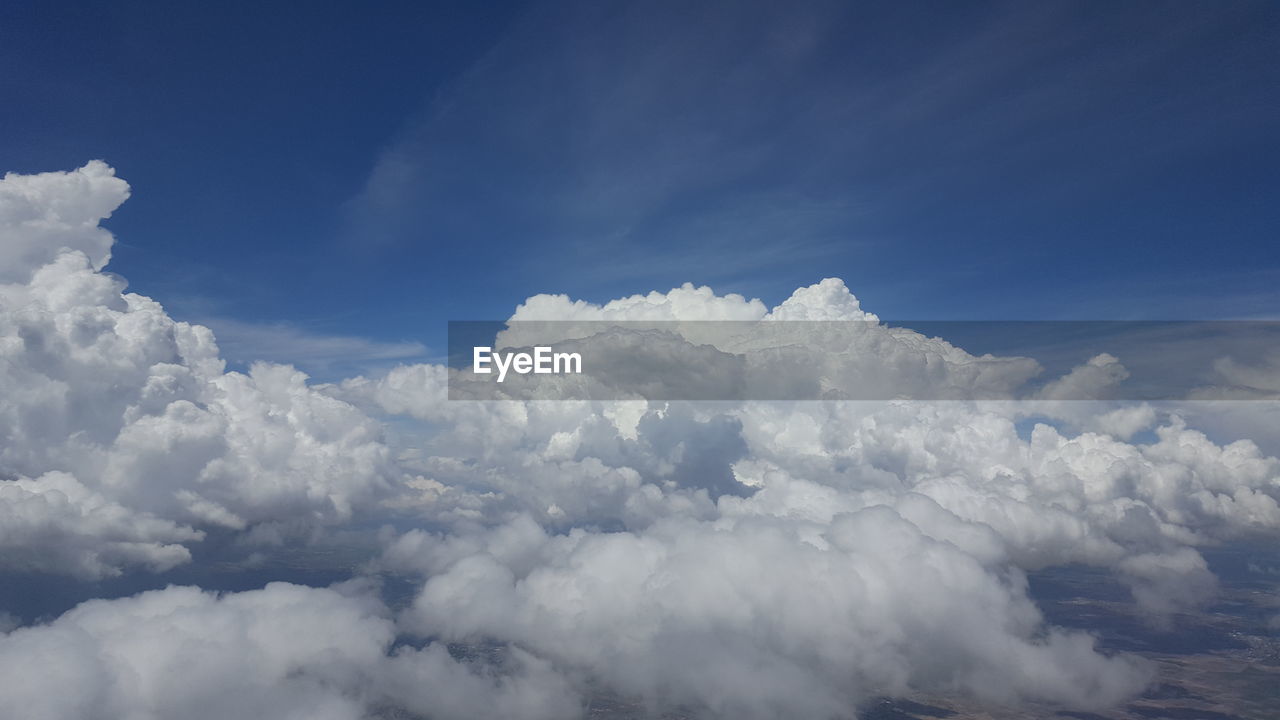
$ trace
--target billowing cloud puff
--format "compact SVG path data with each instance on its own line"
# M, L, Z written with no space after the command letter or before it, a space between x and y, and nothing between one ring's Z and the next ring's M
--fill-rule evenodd
M831 278L798 290L774 309L737 295L717 296L707 287L682 286L664 294L639 295L598 305L543 294L529 299L517 309L493 343L497 349L555 345L557 351L579 353L583 359L582 375L510 375L499 385L495 374L479 375L458 367L451 375L453 397L461 399L541 399L768 400L1009 398L1042 368L1034 359L1017 357L975 356L940 338L882 324L876 316L862 310L859 302L840 279Z
M571 300L568 296L543 294L531 297L517 307L510 319L516 321L635 321L716 320L759 320L767 314L767 307L757 299L748 300L737 293L718 297L710 287L694 287L690 282L667 293L652 292L647 295L636 295L599 305L579 300Z
M361 720L377 710L430 711L433 718L511 717L531 720L571 717L578 711L577 699L568 685L545 664L516 652L501 677L458 661L439 645L391 650L396 631L383 606L357 585L322 590L275 582L259 590L221 596L189 587L172 587L119 600L86 602L49 624L16 629L0 638L0 703L34 720L105 720L119 718L295 718L299 720Z
M120 566L141 565L157 572L190 560L190 553L182 543L201 540L204 534L191 528L122 506L85 487L72 476L62 472L50 472L36 479L21 479L0 483L0 546L4 551L0 558L0 568L8 570L29 570L63 572L89 578L118 574Z
M1119 359L1109 354L1103 353L1092 358L1085 364L1075 368L1066 375L1051 382L1038 392L1038 397L1049 400L1105 399L1105 394L1129 376L1127 369L1120 363Z
M22 282L30 278L30 273L52 260L65 248L82 252L96 271L107 264L114 239L110 233L99 226L99 221L108 217L129 195L129 184L114 176L114 170L101 161L92 161L76 171L21 175L8 172L0 182L0 273L0 283Z
M928 537L916 525L885 506L840 514L826 528L762 518L715 522L662 521L639 533L572 533L551 538L527 520L499 529L481 550L442 547L433 560L441 565L428 579L406 622L424 634L460 640L497 637L596 675L622 693L647 699L652 706L691 705L724 717L849 717L857 702L871 695L931 691L961 692L1003 702L1029 697L1081 706L1111 704L1141 689L1148 676L1131 660L1098 656L1088 636L1053 631L1040 637L1040 616L1025 596L1022 578L999 573L950 543Z
M608 301L602 305L571 299L567 296L542 294L531 297L517 307L509 320L518 322L533 321L581 322L586 321L737 321L770 320L876 321L878 317L862 310L859 302L838 278L829 278L809 287L799 289L783 303L771 309L758 299L747 299L737 294L717 295L709 286L696 287L689 283L665 293L656 292Z
M99 271L109 256L111 235L97 226L128 194L128 186L97 161L77 171L33 176L8 175L0 183L0 218L9 284L0 284L0 477L3 501L0 545L11 566L87 575L112 574L128 564L163 570L190 557L181 544L200 540L200 526L256 530L264 539L350 518L356 507L380 495L393 475L379 424L343 402L310 390L301 374L289 367L257 364L249 374L225 373L212 334L205 328L172 320L156 301L124 291L122 280Z

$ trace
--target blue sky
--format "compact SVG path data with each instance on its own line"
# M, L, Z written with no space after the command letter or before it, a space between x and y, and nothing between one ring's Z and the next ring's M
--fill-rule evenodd
M1105 3L415 3L337 4L33 3L21 0L0 5L0 167L27 172L77 167L93 157L107 160L133 185L134 196L108 223L120 239L111 268L180 317L212 323L233 355L254 353L295 360L324 376L326 358L384 363L440 344L446 319L503 318L528 294L557 291L595 301L692 282L777 302L796 287L837 275L881 317L941 319L1177 319L1280 316L1280 131L1280 4L1247 2Z

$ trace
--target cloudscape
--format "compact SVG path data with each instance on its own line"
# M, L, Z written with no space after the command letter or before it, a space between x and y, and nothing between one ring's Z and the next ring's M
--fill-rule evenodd
M0 143L0 718L19 720L765 718L892 720L1010 718L1265 720L1280 717L1280 263L1275 246L1280 17L1272 4L567 3L324 8L17 5L2 11L0 100L15 112Z

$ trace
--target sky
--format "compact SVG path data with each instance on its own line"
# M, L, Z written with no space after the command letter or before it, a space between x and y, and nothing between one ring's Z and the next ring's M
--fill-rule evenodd
M104 159L128 179L137 195L105 224L120 237L110 267L177 315L219 328L231 355L284 357L292 346L294 360L323 376L333 362L371 363L438 352L446 320L500 319L525 296L552 291L594 301L691 282L776 303L796 287L837 275L880 317L922 319L1174 319L1275 317L1278 307L1280 205L1271 201L1280 180L1280 9L1267 2L1093 3L432 3L322 4L301 11L278 4L37 3L18 0L0 11L0 165L23 173L77 167L90 157Z
M1264 662L1280 641L1280 373L1276 237L1278 6L1258 3L484 3L333 6L301 12L283 4L5 3L0 13L0 705L46 720L278 718L288 720L639 718L1095 717L1273 717L1280 666ZM538 345L581 353L584 371L494 378L443 363L446 322L479 320L499 351Z

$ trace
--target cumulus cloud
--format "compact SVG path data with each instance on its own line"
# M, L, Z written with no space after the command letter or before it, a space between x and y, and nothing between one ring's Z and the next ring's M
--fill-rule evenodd
M420 513L452 530L440 535L416 530L392 538L383 566L421 574L426 584L406 622L421 632L501 638L567 663L602 673L608 683L656 703L689 703L728 716L793 712L837 715L865 694L940 687L1001 701L1031 696L1080 706L1110 703L1142 686L1142 672L1095 653L1086 638L1044 629L1017 578L1024 572L1077 562L1112 569L1155 622L1207 600L1215 585L1198 547L1279 528L1280 465L1247 440L1219 446L1175 414L1146 403L1080 402L1081 397L1104 398L1129 372L1115 356L1101 354L1047 385L1029 402L833 402L811 403L558 402L469 403L444 400L445 370L404 367L379 380L358 379L331 390L372 410L411 415L423 420ZM688 287L596 306L555 296L530 299L512 319L544 321L561 312L575 322L666 322L729 316L762 319L781 310ZM1018 666L962 654L983 647L974 637L947 639L945 631L910 616L910 599L931 592L946 597L956 613L1000 599L1005 619L1027 607L1023 625L953 618L945 627L980 627ZM849 606L871 627L899 627L904 644L947 659L946 668L991 666L964 678L932 674L927 659L850 636L844 644L870 654L820 655L821 639L849 628ZM834 603L828 614L807 610L774 636L752 623L789 617L774 602L781 596L808 609L791 588L808 588ZM836 306L805 310L823 318L862 312L841 282L826 281L796 294ZM680 437L707 449L693 482L683 479L657 437ZM920 547L900 544L895 532L958 554L948 565L974 571L930 579ZM901 367L949 343L910 333ZM897 659L898 676L864 673L869 657ZM840 546L841 528L861 522L870 528L856 546ZM884 589L898 603L868 604L856 581ZM736 440L700 440L697 428L713 426ZM736 484L729 493L707 481L728 470ZM878 562L928 578L915 587ZM820 667L838 668L853 686L823 679ZM1130 443L1133 434L1153 428L1154 440ZM857 580L828 587L841 575L828 562Z
M1040 616L1022 592L1021 578L1004 576L951 544L928 537L916 525L885 506L840 515L824 528L757 517L718 522L662 521L642 532L545 534L531 521L499 529L482 551L466 554L429 577L406 622L424 634L460 639L497 636L595 674L623 693L644 698L654 707L692 705L726 717L846 717L868 695L929 691L963 692L1004 703L1027 697L1082 706L1111 704L1140 689L1148 676L1133 660L1098 656L1089 637L1055 631L1039 637Z
M570 687L544 663L517 652L500 677L482 666L457 661L440 645L391 649L396 631L382 604L357 585L324 590L274 582L259 590L220 596L190 587L172 587L119 600L86 602L48 624L16 629L0 638L0 702L34 720L87 720L123 718L187 718L194 720L235 717L358 720L388 710L426 711L436 718L506 717L528 719L572 717L579 705Z
M184 587L83 605L49 624L13 630L0 641L0 691L41 717L352 717L404 711L437 717L573 717L592 688L602 687L659 708L679 706L725 717L850 716L865 697L916 692L962 693L992 702L1046 701L1079 708L1113 704L1141 690L1148 671L1131 658L1098 652L1090 635L1047 626L1027 591L1027 572L1075 562L1108 569L1129 586L1139 607L1159 618L1206 601L1215 586L1200 547L1280 530L1280 462L1250 441L1216 442L1176 408L1105 401L1133 373L1116 355L1100 354L1049 382L1028 402L850 401L860 387L888 387L916 397L1010 397L1042 368L1031 358L976 355L945 339L883 324L836 278L801 288L777 306L693 285L596 304L546 294L530 298L513 312L506 342L520 342L525 323L555 322L564 339L593 323L639 323L667 335L615 336L622 347L733 357L744 381L815 385L827 402L538 401L468 402L448 399L449 368L425 363L319 386L292 366L259 362L244 373L227 372L211 330L180 322L103 270L112 240L98 225L128 193L106 166L93 162L79 171L0 180L0 219L10 260L0 285L0 560L4 568L98 578L136 569L162 571L191 559L190 548L214 530L254 543L290 543L368 520L385 523L382 553L368 569L403 574L419 585L409 607L394 614L361 585L319 589L282 585L223 597ZM501 662L460 662L440 640L494 648ZM751 337L714 330L716 322L772 327ZM396 644L401 633L417 633L421 646Z
M110 257L114 237L99 225L100 220L108 217L129 195L129 184L114 176L114 170L101 161L93 161L78 170L27 175L7 173L0 182L0 244L0 283L21 282L29 278L31 272L52 260L65 248L82 252L95 270L103 269Z
M271 528L275 536L348 520L361 503L372 501L393 477L379 424L344 403L309 389L305 376L287 366L256 364L248 374L226 373L209 329L172 320L155 300L124 291L124 282L100 270L109 257L111 235L96 224L128 196L128 186L103 164L95 161L77 171L33 176L7 175L0 185L0 226L5 230L6 284L0 284L0 475L6 525L0 536L9 565L83 575L107 575L131 565L163 570L190 557L181 544L200 540L202 526L241 529Z
M774 309L736 295L718 296L709 288L688 284L664 294L637 295L598 305L554 295L537 295L520 305L493 342L496 348L519 348L554 344L558 351L579 353L583 358L583 375L511 375L500 385L494 375L478 375L459 367L449 378L454 399L532 399L785 400L1010 398L1043 368L1031 358L971 354L945 340L881 323L878 317L862 310L859 302L840 279L830 278L796 291Z
M494 500L549 521L567 511L540 477L569 488L572 476L627 478L611 485L625 491L611 501L595 496L571 522L643 524L655 516L626 513L653 498L673 498L697 484L678 481L677 464L653 438L679 436L705 449L698 477L711 478L745 458L772 463L782 472L852 494L898 495L927 489L958 504L967 496L992 508L992 518L973 515L974 521L1002 524L1010 537L1025 541L1032 532L1052 533L1018 555L1040 567L1058 562L1091 561L1110 565L1126 552L1195 543L1276 525L1270 510L1276 494L1277 463L1246 441L1221 448L1171 414L1160 418L1153 406L1041 401L1026 403L663 403L463 403L444 401L444 370L419 366L399 369L379 380L355 379L332 391L375 410L415 415L437 428L423 439L423 472L441 481L444 490L432 497L436 508L461 501L468 483L493 494ZM512 318L528 317L525 308L536 307L594 320L605 314L619 321L656 315L661 321L729 315L762 318L802 307L820 317L863 312L841 282L826 281L800 291L776 309L690 287L595 306L558 297L531 298ZM1102 354L1045 387L1043 398L1101 392L1123 379L1128 372L1115 357ZM1017 422L1038 415L1092 428L1067 434L1044 421L1024 439ZM696 439L698 424L720 426L743 441ZM914 335L914 354L926 357L934 347L955 348L946 342ZM1128 444L1126 438L1162 422L1155 444ZM487 470L464 469L449 457L475 459ZM692 515L706 514L706 506L695 501L682 504ZM868 325L869 330L890 337L894 329ZM1170 458L1171 447L1195 447ZM1225 458L1236 464L1231 469L1214 467ZM831 302L830 310L814 309L813 302ZM1026 527L1007 518L1025 514ZM883 362L885 355L860 351Z
M1049 383L1038 393L1038 397L1047 400L1078 400L1105 399L1108 393L1129 376L1129 372L1116 357L1106 353L1102 353L1093 357L1085 364L1072 369L1068 374Z
M126 507L90 490L66 473L51 472L35 479L20 479L0 483L0 545L4 550L0 567L9 570L30 570L64 572L87 578L118 574L121 566L140 565L158 572L190 560L190 553L182 543L201 540L204 534L191 528Z

